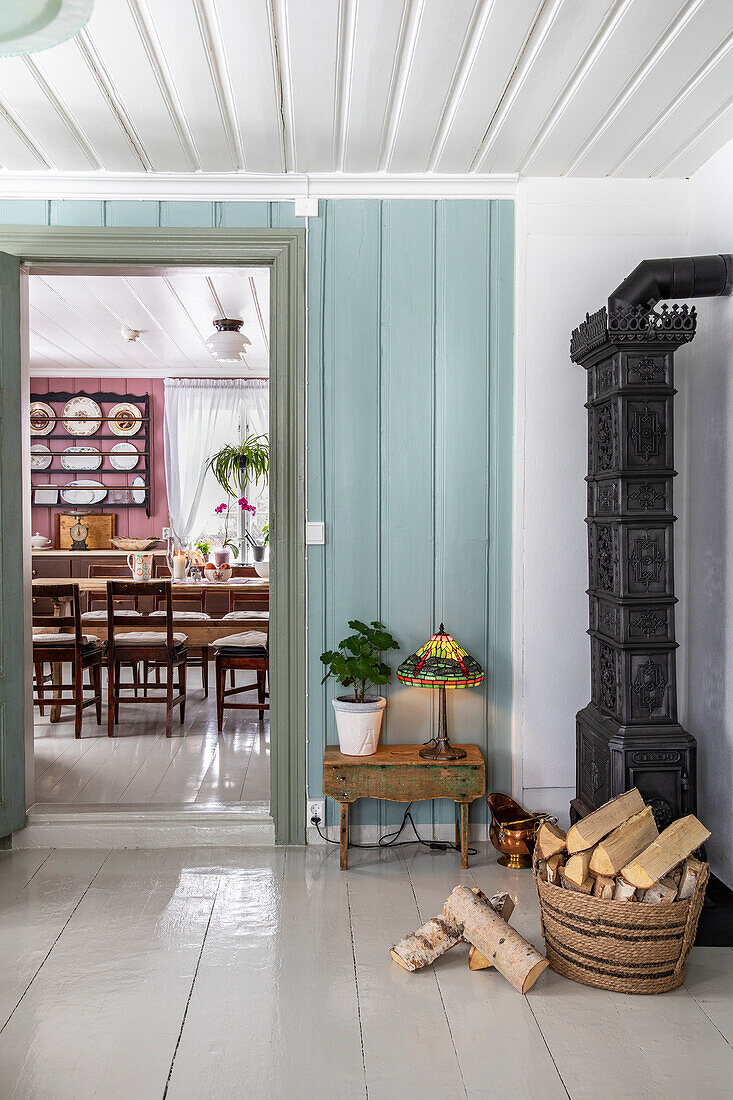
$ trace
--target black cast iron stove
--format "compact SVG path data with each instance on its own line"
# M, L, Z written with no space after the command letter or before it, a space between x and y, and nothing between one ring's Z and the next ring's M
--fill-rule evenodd
M695 336L696 310L685 305L653 307L662 299L704 297L730 293L733 286L733 256L718 256L644 261L610 297L607 306L586 318L571 335L570 355L587 370L588 474L589 633L591 640L591 701L576 718L576 796L571 803L571 820L576 820L634 785L652 807L659 827L696 810L696 741L677 721L674 606L673 515L674 441L673 436L674 352Z

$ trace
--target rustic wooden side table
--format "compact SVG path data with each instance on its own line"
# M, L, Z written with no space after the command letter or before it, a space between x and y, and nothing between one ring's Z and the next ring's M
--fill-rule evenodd
M475 745L461 745L467 755L461 760L440 762L425 760L419 756L420 745L386 745L379 747L375 754L363 757L346 756L335 746L327 746L324 753L323 780L324 793L340 803L340 867L345 870L348 865L348 842L349 804L360 798L368 797L404 802L444 798L453 799L460 807L460 824L457 828L456 842L460 842L462 868L468 868L468 804L485 793L485 765L480 749Z

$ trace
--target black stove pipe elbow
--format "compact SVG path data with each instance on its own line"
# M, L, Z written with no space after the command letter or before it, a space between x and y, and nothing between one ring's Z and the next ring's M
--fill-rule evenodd
M733 290L733 256L726 254L676 258L649 259L642 261L626 279L613 291L608 300L608 311L642 305L651 308L660 300L671 299L682 299L730 295Z

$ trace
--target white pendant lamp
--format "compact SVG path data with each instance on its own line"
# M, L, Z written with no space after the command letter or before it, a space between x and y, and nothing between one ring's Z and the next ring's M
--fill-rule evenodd
M208 351L217 362L224 363L240 362L244 360L247 348L251 346L251 341L239 331L244 321L240 319L220 318L213 321L216 330L208 339L205 344Z
M95 0L3 0L0 4L0 56L14 56L32 53L55 46L78 34L90 19Z

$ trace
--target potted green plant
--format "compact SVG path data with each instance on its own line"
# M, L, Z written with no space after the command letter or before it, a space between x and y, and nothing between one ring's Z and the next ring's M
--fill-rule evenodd
M340 642L337 650L324 652L320 658L326 669L322 684L332 675L344 687L353 688L353 694L340 696L332 700L336 718L340 748L345 755L362 756L373 754L377 750L386 698L368 693L370 687L377 687L389 683L392 668L381 659L385 651L400 647L382 623L374 620L368 625L358 620L351 620L347 623L354 633Z
M247 511L255 511L246 501L246 487L249 482L267 481L269 476L269 442L266 436L249 435L240 444L227 444L209 458L207 465L228 497L236 497L241 507L244 498ZM214 552L215 557L228 560L228 548L232 549L235 559L238 554L238 548L235 544L234 537L229 538L226 523L228 515L228 502L214 510L221 515L226 507L225 524L225 536L222 549ZM245 538L253 547L257 545L245 529Z

